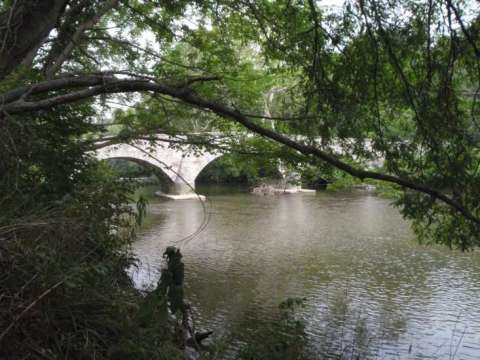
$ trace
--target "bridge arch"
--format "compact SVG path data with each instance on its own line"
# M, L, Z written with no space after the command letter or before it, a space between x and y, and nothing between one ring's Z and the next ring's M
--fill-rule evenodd
M248 175L248 167L252 167L256 168L258 177L262 177L272 179L272 183L276 182L280 183L284 177L284 175L278 165L278 162L271 159L266 159L258 157L250 157L235 153L223 153L210 162L200 171L195 180L197 184L213 183L226 184L232 183L239 184L250 185ZM231 168L230 161L232 158L236 165ZM241 172L237 172L239 168ZM223 162L224 159L228 161Z
M222 153L203 152L203 153L185 152L180 149L170 147L161 143L153 145L146 141L138 141L132 144L121 144L111 145L101 148L96 151L96 156L98 160L117 159L127 159L134 161L147 163L161 170L173 182L169 192L173 194L186 194L191 192L195 187L195 180L199 173L211 162L222 155Z
M166 179L173 184L174 180L172 176L171 172L167 171L167 169L158 162L151 158L143 158L131 156L113 155L112 156L98 157L97 155L97 159L106 161L111 160L123 160L132 162L142 166L149 166L153 168L163 174Z
M152 161L146 161L142 159L131 157L113 156L108 158L102 159L98 159L104 161L117 160L121 160L137 164L138 165L145 169L151 174L153 173L160 181L162 183L169 186L173 184L173 179L165 171Z

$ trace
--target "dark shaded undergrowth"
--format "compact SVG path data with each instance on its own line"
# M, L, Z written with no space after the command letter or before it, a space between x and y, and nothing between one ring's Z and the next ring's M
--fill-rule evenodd
M144 295L135 289L124 269L135 263L129 252L129 244L133 237L132 227L142 212L135 212L127 205L126 186L108 178L92 174L88 183L78 184L77 189L55 205L51 203L42 210L36 208L30 212L25 208L16 214L9 216L3 211L0 226L0 355L3 359L176 359L181 355L174 342L172 328L163 314L161 302L146 301ZM90 169L99 173L105 169Z

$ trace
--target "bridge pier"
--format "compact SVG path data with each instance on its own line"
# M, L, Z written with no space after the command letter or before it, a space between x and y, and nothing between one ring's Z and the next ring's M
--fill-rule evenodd
M158 191L154 194L167 199L174 200L180 200L197 199L204 200L207 198L203 195L201 195L194 192L195 188L194 184L187 184L183 182L173 182L169 187L167 192Z
M195 187L194 184L186 184L183 182L175 182L169 185L168 194L173 195L183 195L194 194Z

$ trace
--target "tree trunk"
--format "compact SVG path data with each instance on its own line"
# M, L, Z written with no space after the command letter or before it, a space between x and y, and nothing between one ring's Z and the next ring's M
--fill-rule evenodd
M38 47L44 40L56 25L59 17L63 13L66 4L68 0L15 0L9 8L0 14L0 80L3 79L13 71L29 54L33 50Z

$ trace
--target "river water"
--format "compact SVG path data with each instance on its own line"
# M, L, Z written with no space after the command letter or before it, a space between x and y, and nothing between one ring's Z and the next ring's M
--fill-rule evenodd
M299 309L299 315L305 322L309 348L316 358L328 358L343 353L345 359L353 351L368 359L480 359L480 257L478 253L462 253L437 246L422 246L416 243L409 225L387 200L366 192L329 193L258 196L240 192L210 193L205 210L199 201L166 201L151 198L146 222L133 248L142 264L132 276L140 288L156 283L163 262L162 254L166 246L175 245L181 247L186 268L186 296L193 305L197 326L215 331L216 340L229 343L231 354L253 335L260 325L275 319L279 303L290 297L304 298L304 307ZM197 231L196 237L187 237Z

